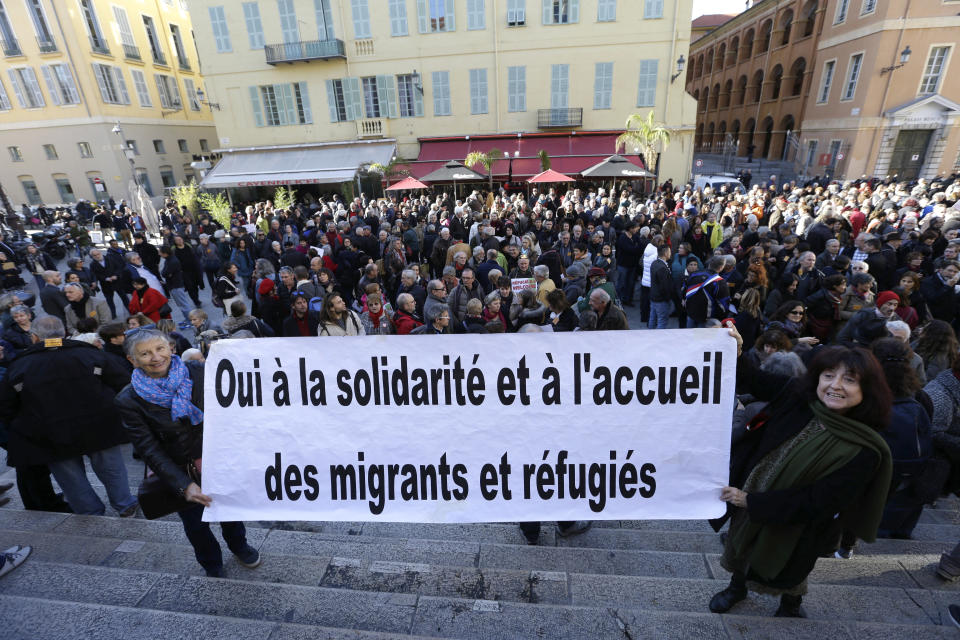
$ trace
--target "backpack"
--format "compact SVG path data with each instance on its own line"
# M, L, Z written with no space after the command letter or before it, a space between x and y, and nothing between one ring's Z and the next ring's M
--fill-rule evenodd
M325 298L317 296L310 299L308 303L308 312L312 314L319 314L322 310L324 299Z

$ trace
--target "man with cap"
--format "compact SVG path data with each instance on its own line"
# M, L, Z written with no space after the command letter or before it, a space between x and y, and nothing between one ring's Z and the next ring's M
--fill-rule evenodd
M902 237L900 231L890 231L883 236L884 243L881 249L881 253L886 260L888 265L895 269L900 265L900 253L902 245Z
M876 306L859 311L851 318L837 335L836 343L847 343L856 342L862 345L867 345L874 339L886 335L885 327L887 322L899 319L895 312L899 304L900 299L898 294L888 289L877 294Z
M588 288L586 293L578 303L578 311L582 313L590 308L589 301L589 296L595 289L603 289L611 298L615 306L621 306L619 302L614 284L608 281L606 272L601 267L593 267L587 272Z

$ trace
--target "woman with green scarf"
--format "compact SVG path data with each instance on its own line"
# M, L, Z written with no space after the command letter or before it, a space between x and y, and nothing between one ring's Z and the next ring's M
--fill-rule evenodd
M891 482L892 465L889 448L879 432L887 427L891 408L890 393L881 368L873 355L865 349L835 346L822 349L809 365L805 379L773 380L763 374L751 375L753 388L782 389L750 424L746 436L732 448L730 486L722 488L720 499L728 503L726 516L711 523L717 531L729 517L730 525L720 565L733 573L729 586L711 598L710 611L723 614L747 596L747 590L781 596L777 617L806 617L800 604L807 589L807 578L820 555L834 550L843 530L849 530L865 541L874 542Z

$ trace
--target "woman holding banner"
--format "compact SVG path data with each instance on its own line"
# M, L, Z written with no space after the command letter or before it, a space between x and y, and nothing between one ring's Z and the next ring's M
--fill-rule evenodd
M203 364L193 362L186 364L171 352L167 336L156 329L140 329L127 336L124 345L127 357L135 368L130 382L115 398L124 426L135 449L151 470L190 504L178 513L198 561L210 577L224 577L221 549L208 524L202 521L203 507L211 504L211 498L203 493L198 482L202 465L203 409ZM261 562L259 551L247 543L244 524L240 522L222 522L221 527L223 537L241 565L248 568L256 568Z
M861 348L831 347L823 349L812 361L803 380L772 380L770 375L753 375L752 393L763 400L771 396L762 389L782 389L748 426L746 434L732 448L730 486L721 489L721 499L729 504L726 516L712 523L717 531L729 517L731 522L720 564L733 574L729 586L712 597L708 607L715 613L724 613L746 597L748 590L782 596L776 617L806 617L800 605L807 588L807 577L821 554L834 550L844 528L869 542L875 540L890 485L892 469L890 449L878 431L886 428L891 410L891 396L880 365L870 352Z

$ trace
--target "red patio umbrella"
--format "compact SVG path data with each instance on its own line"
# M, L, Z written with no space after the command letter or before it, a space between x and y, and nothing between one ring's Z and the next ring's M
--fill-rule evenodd
M396 190L404 190L427 189L426 185L412 177L407 177L402 180L386 188L387 191Z
M527 181L529 183L545 183L568 182L575 181L575 179L550 169L534 176Z

